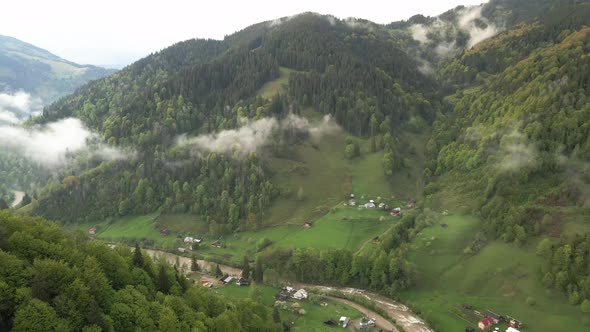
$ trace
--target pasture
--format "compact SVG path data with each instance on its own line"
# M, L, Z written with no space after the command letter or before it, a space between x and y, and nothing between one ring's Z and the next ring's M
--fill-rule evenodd
M276 79L268 82L263 85L257 93L264 98L270 98L280 92L284 90L284 86L288 85L289 76L293 70L285 67L279 67L279 77Z
M137 241L150 247L165 249L171 249L176 248L178 243L174 235L170 235L165 237L161 236L156 227L156 219L159 214L151 214L149 215L120 218L110 223L104 222L75 225L75 228L87 233L90 228L97 227L97 232L95 236L99 239L110 242L124 242L130 244Z
M391 217L381 210L344 206L338 206L329 213L314 222L310 228L306 228L302 224L277 226L254 232L244 232L226 236L221 238L220 242L226 246L225 248L213 248L207 243L200 248L197 253L207 256L216 256L235 263L241 263L245 254L252 258L256 253L259 241L265 238L273 242L269 247L292 248L305 248L312 247L318 249L346 249L356 252L364 243L381 234L395 222L398 217Z
M541 282L541 258L535 255L535 242L520 248L513 245L497 241L490 242L477 254L472 256L463 254L463 249L468 245L479 228L479 222L476 218L459 216L450 216L442 218L441 223L445 223L449 226L445 228L438 225L426 229L414 239L411 247L410 258L416 265L418 281L416 287L401 293L401 299L415 308L436 328L442 331L455 331L464 330L466 326L476 326L476 322L466 322L453 312L456 306L467 302L479 311L491 310L500 314L512 316L524 322L526 330L535 331L587 331L589 320L574 306L569 305L566 298L557 292L545 289ZM526 304L527 297L533 297L537 303L533 306Z

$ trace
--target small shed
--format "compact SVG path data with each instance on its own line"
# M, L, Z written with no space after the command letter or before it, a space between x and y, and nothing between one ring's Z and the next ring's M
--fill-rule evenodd
M244 278L240 278L236 281L236 285L241 286L248 286L250 285L250 281Z
M312 222L308 222L310 221L306 222L305 221L304 226L306 228L311 228L312 226Z
M234 278L231 276L226 275L219 280L225 284L227 284L231 282Z
M489 317L493 319L494 320L494 324L498 324L500 322L505 320L504 317L495 313L490 310L488 310L483 314L487 317Z
M522 322L516 319L511 317L507 317L507 319L509 326L517 329L522 327L523 326Z
M350 318L345 316L341 316L343 317L340 317L339 323L342 324L342 327L345 328L347 327L349 322L350 322Z
M298 300L307 299L308 295L307 291L303 289L299 289L299 290L295 292L292 296L293 298Z
M216 241L212 243L211 246L215 248L221 248L222 246L222 244L218 241Z

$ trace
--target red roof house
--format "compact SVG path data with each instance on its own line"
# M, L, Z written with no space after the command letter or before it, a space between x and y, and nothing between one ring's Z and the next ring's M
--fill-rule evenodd
M97 229L95 228L90 228L88 231L89 234L91 235L95 235L97 231Z
M494 319L490 317L487 317L478 323L478 327L482 330L484 330L494 325Z

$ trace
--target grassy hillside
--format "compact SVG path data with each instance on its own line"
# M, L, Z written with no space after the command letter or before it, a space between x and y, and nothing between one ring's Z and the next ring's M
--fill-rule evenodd
M279 67L279 77L274 80L268 82L263 85L260 89L257 94L265 98L270 98L278 93L285 92L287 87L290 74L294 71L285 67Z
M542 263L541 258L535 255L535 242L520 248L513 245L495 241L490 242L478 254L471 256L463 253L463 249L469 245L475 234L480 228L481 223L477 218L461 216L448 216L441 219L440 224L424 230L412 241L410 257L415 264L418 274L416 289L402 292L401 297L414 307L440 331L457 331L469 326L476 326L478 322L470 320L479 316L473 314L473 310L462 311L461 306L466 303L472 305L478 311L492 310L497 313L514 317L522 321L529 331L585 331L590 320L588 316L569 304L564 296L555 291L547 290L541 283L540 267ZM529 297L534 299L534 305L526 304ZM440 227L444 223L448 227Z

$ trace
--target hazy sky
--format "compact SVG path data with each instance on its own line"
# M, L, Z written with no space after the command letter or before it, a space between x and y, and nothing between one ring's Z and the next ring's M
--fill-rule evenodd
M371 0L357 1L287 0L250 0L236 1L166 0L160 1L142 0L3 0L0 22L0 34L14 37L46 49L55 54L74 62L105 65L126 64L179 41L197 37L220 39L251 24L308 11L334 15L340 18L352 17L363 18L379 23L386 23L408 18L415 14L437 15L458 5L479 4L488 0Z

